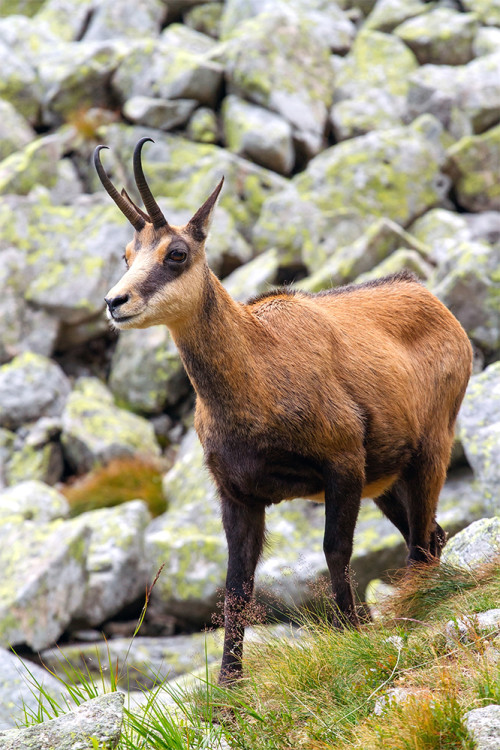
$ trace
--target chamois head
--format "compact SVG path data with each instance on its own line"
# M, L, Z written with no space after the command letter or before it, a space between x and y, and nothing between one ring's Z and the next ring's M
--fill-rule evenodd
M135 229L134 237L125 250L126 274L105 296L108 318L117 329L144 328L158 324L173 324L188 317L199 301L203 288L203 276L206 266L204 247L214 207L223 183L223 178L214 191L185 226L173 226L168 223L154 198L146 181L141 164L141 151L144 143L153 139L146 137L137 142L133 157L134 177L146 211L138 207L124 190L119 193L107 175L100 161L100 151L107 146L98 146L94 153L94 164L105 189Z

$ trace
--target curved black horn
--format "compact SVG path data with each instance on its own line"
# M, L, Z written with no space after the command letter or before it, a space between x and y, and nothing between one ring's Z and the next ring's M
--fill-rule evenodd
M155 229L169 225L162 212L153 196L149 187L146 181L142 167L141 158L141 151L144 144L149 141L154 143L153 139L149 137L143 137L138 142L134 150L133 161L134 174L137 187L142 198L146 210L150 217Z
M105 171L100 160L100 151L109 147L99 144L94 151L94 164L99 177L106 191L135 229L139 231L145 226L145 220L136 211L134 207L122 196L114 186Z

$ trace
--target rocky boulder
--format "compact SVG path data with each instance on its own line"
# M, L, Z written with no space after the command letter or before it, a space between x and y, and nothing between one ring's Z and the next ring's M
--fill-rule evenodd
M465 568L472 571L477 568L489 563L500 551L500 517L482 518L469 525L449 541L443 551L441 558L442 562L458 568Z
M97 465L107 463L113 458L130 455L141 454L151 457L160 455L160 449L156 441L152 424L145 419L116 406L111 392L96 378L80 378L67 401L62 417L62 434L61 439L65 457L77 474L89 471Z

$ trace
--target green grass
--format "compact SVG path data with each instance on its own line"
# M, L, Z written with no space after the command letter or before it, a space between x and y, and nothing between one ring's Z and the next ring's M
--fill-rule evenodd
M443 631L448 620L498 606L500 599L500 559L475 574L466 574L443 566L413 571L399 583L399 589L378 622L366 624L358 631L334 631L328 624L328 605L298 615L301 620L300 636L290 640L276 639L246 649L243 681L230 691L219 689L209 668L191 689L162 682L150 693L142 708L127 708L119 750L216 750L222 746L243 750L382 750L473 750L474 746L463 727L462 717L469 709L500 702L499 633L479 634L472 624L466 642L448 642ZM42 721L105 690L114 690L119 677L109 664L111 683L96 684L89 673L76 673L72 666L63 682L67 686L69 701L30 717L26 721ZM401 703L387 701L380 715L373 713L376 702L392 687L402 688L411 696Z

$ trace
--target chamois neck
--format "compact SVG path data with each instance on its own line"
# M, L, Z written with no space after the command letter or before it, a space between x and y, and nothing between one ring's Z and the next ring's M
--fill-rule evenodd
M242 305L234 301L216 277L207 266L204 273L203 290L199 298L199 304L194 308L189 317L170 327L171 332L187 372L198 396L205 402L220 407L230 403L233 408L240 400L250 377L255 380L256 370L252 362L252 352L261 333L261 324Z

